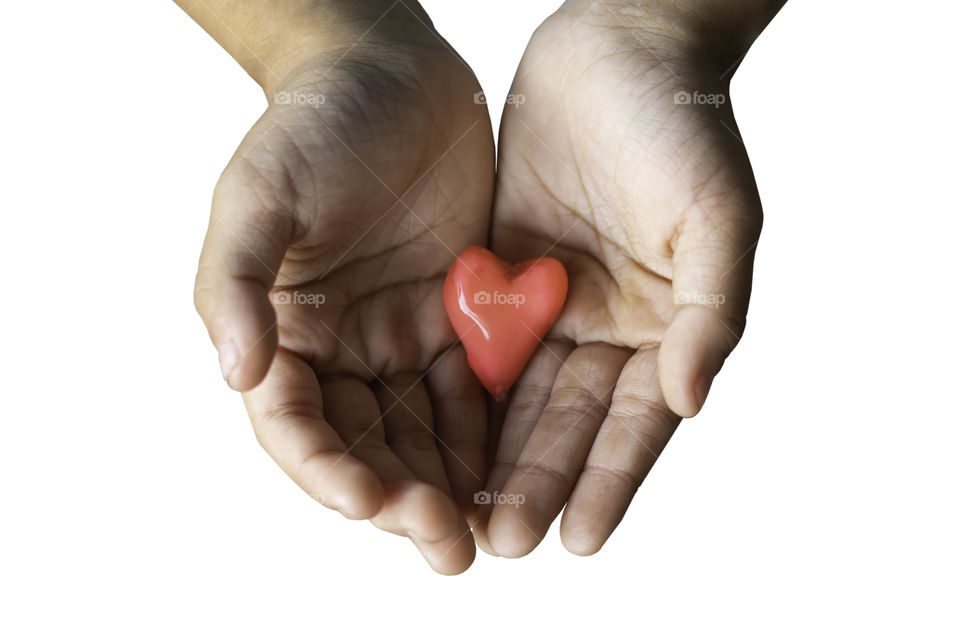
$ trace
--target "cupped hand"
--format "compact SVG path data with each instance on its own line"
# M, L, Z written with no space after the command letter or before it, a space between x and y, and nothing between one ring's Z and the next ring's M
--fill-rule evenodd
M486 244L493 185L493 142L486 108L474 96L480 90L472 72L419 15L406 17L403 37L392 37L386 18L347 47L315 56L269 90L271 104L240 145L218 183L196 283L196 305L219 352L224 378L243 395L258 439L283 470L310 495L349 518L370 519L382 529L410 537L434 569L443 573L459 573L471 564L476 547L457 501L470 503L484 476L485 400L444 313L441 293L444 274L456 255L469 245Z
M512 391L487 489L500 503L481 508L475 534L479 545L494 554L516 557L533 550L566 504L560 530L564 545L575 554L596 553L617 526L636 491L683 417L695 415L703 404L713 378L742 335L750 288L753 255L761 225L761 208L752 172L727 99L728 78L737 59L702 51L686 27L662 15L641 15L636 3L570 1L536 31L522 59L503 118L492 236L492 249L510 262L548 254L565 263L571 283L564 311Z

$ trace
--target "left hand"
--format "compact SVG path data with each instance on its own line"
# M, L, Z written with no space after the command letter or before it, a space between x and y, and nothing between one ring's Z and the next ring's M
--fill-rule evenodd
M512 392L487 490L522 497L522 503L481 507L474 533L480 546L497 555L516 557L532 551L566 503L560 532L564 545L577 555L597 552L620 522L634 494L682 418L699 412L714 376L742 335L750 289L753 255L761 225L761 208L752 172L727 97L726 59L693 55L692 35L654 15L629 25L604 3L569 2L537 30L523 57L503 119L492 241L494 252L511 262L549 254L565 264L571 282L566 308Z

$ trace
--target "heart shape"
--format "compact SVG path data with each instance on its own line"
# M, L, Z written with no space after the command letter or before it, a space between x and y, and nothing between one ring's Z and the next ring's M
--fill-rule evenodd
M456 260L446 276L443 293L446 312L466 351L469 365L485 388L499 401L505 398L510 388L518 378L543 337L555 322L565 302L568 286L567 274L562 264L553 258L545 257L526 261L513 265L502 260L486 249L474 246L466 249Z

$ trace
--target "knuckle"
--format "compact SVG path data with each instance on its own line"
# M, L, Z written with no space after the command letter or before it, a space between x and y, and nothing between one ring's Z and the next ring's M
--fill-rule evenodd
M550 483L564 487L569 487L573 484L572 479L562 471L539 461L525 464L523 463L515 465L512 477L522 479L529 476L535 478L542 479Z
M551 386L529 381L523 381L522 378L520 382L516 387L514 391L514 397L520 397L527 398L544 400L549 397L551 390Z
M267 426L281 426L294 422L319 420L322 413L322 408L318 400L306 399L284 401L258 411L254 417L255 424Z
M608 407L604 400L585 387L574 385L567 385L555 388L552 395L548 411L574 417L577 423L587 420L589 422L599 422L607 413Z
M648 423L652 422L656 424L679 423L679 418L662 402L634 394L623 394L616 397L614 404L609 412L610 416L623 421L626 425Z
M588 464L584 468L582 475L588 478L592 477L597 480L600 484L607 485L618 485L632 494L636 491L642 482L642 478L636 473L630 470L610 465Z
M527 421L531 420L535 421L542 412L547 398L537 398L520 395L511 398L508 410L508 421L512 422L519 420Z
M527 422L535 422L543 411L551 394L551 386L530 382L518 385L514 390L510 402L507 415L507 420L512 423L516 421Z

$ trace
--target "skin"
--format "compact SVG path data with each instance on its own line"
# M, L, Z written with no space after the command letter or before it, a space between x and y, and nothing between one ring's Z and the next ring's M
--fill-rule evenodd
M474 75L413 2L183 0L182 6L261 84L271 105L246 136L217 183L194 298L216 348L227 384L242 393L258 440L284 471L313 498L344 515L410 538L436 572L462 573L473 561L476 542L490 553L515 557L532 551L566 502L562 539L573 553L595 553L619 522L633 494L681 419L700 410L712 378L742 333L760 214L758 193L729 107L676 105L675 91L726 94L726 82L752 38L776 11L775 3L727 2L714 15L708 2L595 3L571 1L546 21L531 40L513 87L525 102L506 108L496 189L492 132ZM505 403L491 404L470 370L442 307L442 280L454 257L470 245L488 246L511 262L549 254L566 264L571 290L562 315ZM477 506L472 494L483 488L524 496L524 505Z
M527 47L511 92L519 106L504 109L492 238L492 250L509 261L545 253L565 263L570 279L570 293L562 315L514 389L506 415L487 491L523 497L521 503L482 507L474 531L479 545L490 553L517 558L533 550L563 508L560 536L568 551L586 556L599 550L620 521L635 493L681 420L700 411L714 375L742 336L762 213L753 175L727 99L729 77L744 51L713 49L696 35L695 21L678 18L679 4L569 2L541 25ZM677 104L678 91L723 96L723 105Z
M274 71L260 75L271 104L241 144L216 186L210 224L197 275L195 302L218 349L226 381L243 395L258 440L284 471L312 497L350 518L368 519L384 530L409 537L436 571L450 574L464 571L474 559L475 545L453 495L470 495L481 487L485 474L485 402L481 386L472 375L442 308L442 283L449 264L467 246L486 243L494 176L492 133L486 108L473 99L480 89L471 71L434 31L424 16L399 6L362 37L294 64L283 79ZM369 28L362 15L342 29Z

